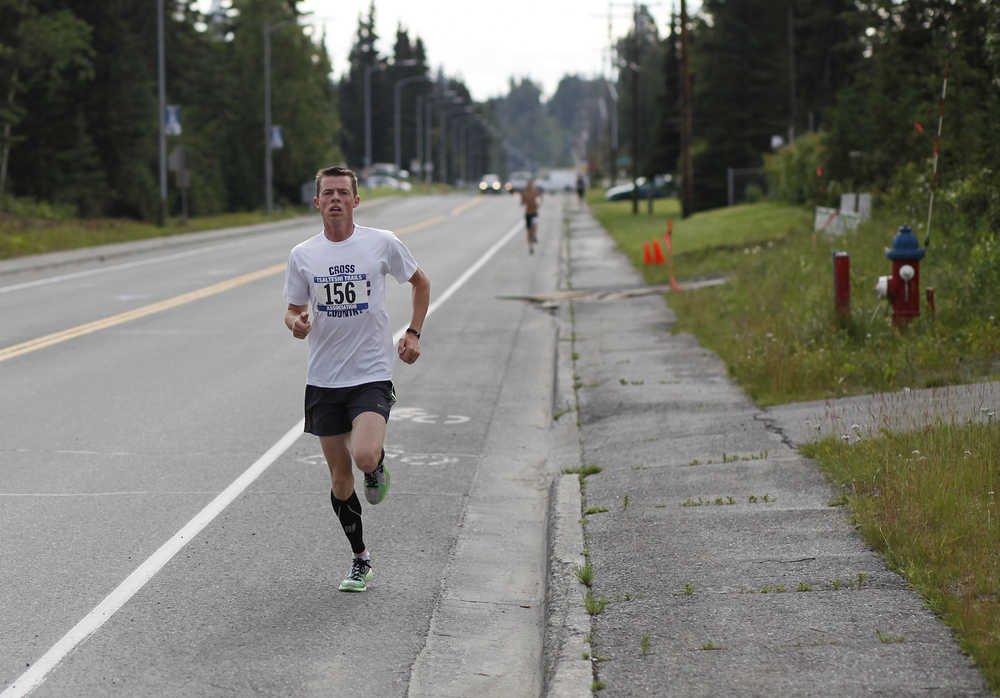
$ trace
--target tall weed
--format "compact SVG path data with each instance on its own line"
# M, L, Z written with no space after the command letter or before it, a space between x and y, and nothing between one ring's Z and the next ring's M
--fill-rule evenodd
M1000 426L995 417L988 423L957 425L942 423L909 433L885 433L879 438L849 444L835 437L804 447L803 454L816 459L831 479L844 488L854 519L867 541L925 597L930 605L956 631L963 649L971 654L994 690L1000 690L1000 467Z

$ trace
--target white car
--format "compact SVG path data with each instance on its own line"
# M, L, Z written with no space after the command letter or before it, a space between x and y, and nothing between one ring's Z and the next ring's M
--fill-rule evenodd
M478 189L480 193L497 194L503 192L503 186L498 175L494 174L484 174L481 179L478 185Z
M510 179L505 187L508 192L512 193L516 193L524 190L528 182L532 177L532 173L525 171L516 171L511 174Z

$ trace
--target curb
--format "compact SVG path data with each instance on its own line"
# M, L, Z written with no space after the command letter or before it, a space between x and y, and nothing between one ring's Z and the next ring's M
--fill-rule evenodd
M546 654L547 681L544 695L550 698L571 698L592 693L593 673L589 642L592 625L583 601L588 589L579 579L576 571L587 564L582 514L582 493L579 475L559 473L581 467L580 434L575 396L571 344L565 340L573 338L572 317L567 304L560 304L555 314L557 325L553 394L553 416L549 464L555 475L550 491L548 516L549 526L549 566L546 600L547 605ZM562 230L559 259L560 287L565 286L569 261L566 257L566 231Z
M577 578L577 569L586 565L582 527L579 522L582 498L578 475L566 474L558 477L553 485L550 506L552 529L549 586L549 629L558 636L558 646L551 648L552 669L545 694L550 698L571 698L590 693L593 677L588 644L591 627L590 619L580 600L588 589Z
M44 269L91 261L104 261L146 252L253 234L265 233L280 229L302 225L314 218L301 216L271 223L266 223L207 231L201 231L176 235L168 235L136 241L122 242L21 257L0 261L0 277L6 274Z
M266 233L313 223L318 220L318 213L314 212L279 221L205 231L200 231L175 235L167 235L135 241L105 244L62 251L18 257L0 261L0 276L14 273L32 271L91 261L101 262L130 255L246 235ZM365 205L368 210L398 198L390 196L379 198Z

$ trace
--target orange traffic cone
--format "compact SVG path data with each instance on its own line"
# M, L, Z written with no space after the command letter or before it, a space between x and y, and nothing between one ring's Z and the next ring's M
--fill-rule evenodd
M653 244L655 259L655 265L664 264L666 260L665 259L660 245L659 240L654 240Z
M652 264L652 259L649 242L644 242L644 264Z

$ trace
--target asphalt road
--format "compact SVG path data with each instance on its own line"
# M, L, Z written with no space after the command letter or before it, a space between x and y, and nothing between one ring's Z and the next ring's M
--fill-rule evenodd
M546 453L553 381L554 319L528 304L500 297L552 291L561 216L557 197L543 208L541 250L529 258L523 238L521 210L513 198L451 195L402 199L358 210L358 223L394 229L409 246L432 281L432 314L425 325L421 359L413 366L396 364L397 397L386 446L393 487L385 504L365 508L366 539L373 552L375 575L367 594L339 594L335 588L349 569L349 548L329 506L328 478L315 437L299 435L306 349L282 324L284 267L290 247L319 230L318 216L231 237L205 236L187 244L98 260L72 256L0 277L0 683L1 696L202 695L538 695L540 688L544 616ZM409 318L409 287L388 283L391 326L403 330Z

